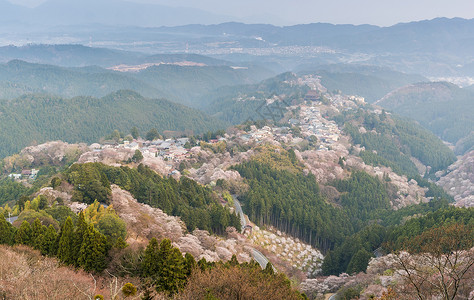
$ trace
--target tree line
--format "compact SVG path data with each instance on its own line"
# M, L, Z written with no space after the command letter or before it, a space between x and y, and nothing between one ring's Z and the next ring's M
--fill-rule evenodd
M349 237L327 254L322 266L322 271L324 275L337 275L343 272L351 274L360 272L366 270L370 258L374 257L376 253L383 254L404 250L410 250L414 251L424 246L421 244L416 245L415 240L419 237L434 229L438 229L442 231L445 227L453 225L465 226L470 235L470 244L462 247L469 249L473 246L472 234L474 233L474 208L457 208L447 205L447 203L436 199L432 205L424 205L418 206L419 210L415 210L415 212L424 215L410 219L404 223L395 222L388 225L378 224L383 222L368 225L358 232ZM393 220L402 220L395 215L408 215L404 212L388 211L383 216L388 217ZM407 211L414 211L411 207L407 207Z
M196 262L195 258L189 253L183 254L179 249L173 246L170 240L165 238L160 242L155 238L151 239L145 249L141 248L137 250L130 249L121 237L115 245L108 244L106 237L95 229L84 213L80 213L75 223L69 215L58 232L52 225L45 227L37 218L32 225L25 220L17 230L0 215L0 244L13 245L26 245L38 250L44 255L57 258L62 264L83 269L96 275L108 268L120 276L132 276L140 279L141 299L153 299L158 295L180 299L189 299L189 295L200 295L207 299L223 298L232 299L241 295L258 299L275 299L281 297L285 299L307 299L304 295L292 288L289 280L283 273L275 274L270 262L263 271L255 260L248 263L239 263L235 255L227 262L209 262L203 258ZM119 270L112 268L118 264L123 264L126 253L132 253L139 259L128 263L127 267ZM124 295L135 295L137 291L136 287L127 282L122 289Z

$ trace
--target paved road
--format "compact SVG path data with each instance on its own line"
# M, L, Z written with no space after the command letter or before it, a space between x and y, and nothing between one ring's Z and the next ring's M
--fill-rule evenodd
M254 248L252 248L252 257L258 262L262 269L264 269L265 268L269 261L262 253ZM242 229L243 232L244 226L248 224L247 223L245 216L242 210L241 205L236 196L237 195L232 195L234 202L235 209L238 214L240 217ZM274 266L273 268L276 273L276 270Z
M264 269L268 263L269 262L267 258L259 251L255 249L252 249L252 257L258 262L262 269Z
M246 219L244 215L242 210L241 205L236 196L237 195L232 195L234 203L235 209L237 213L240 217L242 230L243 232L244 226L248 225L247 224Z

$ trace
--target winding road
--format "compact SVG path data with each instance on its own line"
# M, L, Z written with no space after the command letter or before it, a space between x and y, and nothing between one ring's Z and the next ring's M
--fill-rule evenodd
M264 269L268 263L270 261L262 253L254 248L252 248L252 255L253 259L258 262L262 269ZM236 212L237 212L240 217L242 229L242 233L245 225L246 227L247 223L247 222L240 203L237 198L236 195L232 195ZM276 270L273 266L273 268L276 273Z
M232 195L234 203L235 209L237 213L240 217L241 223L242 231L243 233L244 228L247 224L245 216L243 213L240 203L235 195Z

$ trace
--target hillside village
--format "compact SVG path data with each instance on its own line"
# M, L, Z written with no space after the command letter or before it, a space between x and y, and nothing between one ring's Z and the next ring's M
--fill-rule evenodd
M229 129L221 136L206 141L187 137L160 139L150 141L140 138L131 141L96 143L87 146L88 151L83 151L78 160L79 163L92 162L103 162L111 165L118 166L131 159L136 150L140 151L143 157L143 163L163 175L178 178L184 174L201 183L214 185L218 179L241 181L240 175L236 171L228 170L230 166L245 161L258 152L257 147L266 144L285 148L290 147L294 149L297 156L305 166L305 172L312 172L321 185L334 180L349 177L348 168L362 169L372 175L381 178L386 175L397 189L397 199L391 206L398 208L430 200L425 197L426 188L419 187L414 180L409 181L406 176L400 176L387 167L376 167L365 164L356 154L365 148L355 145L351 145L350 139L330 117L344 111L364 108L380 115L382 110L365 106L364 98L339 94L330 94L320 83L320 79L309 74L291 82L293 84L310 86L311 90L301 104L289 106L284 118L284 123L277 126L271 123L258 128L254 126L240 126ZM25 169L20 173L10 173L10 177L16 180L28 179L33 180L38 171L34 169ZM366 131L362 126L360 132ZM343 165L339 162L343 157Z
M362 146L353 144L350 138L332 118L341 112L361 109L380 115L383 111L375 107L367 106L361 97L330 93L321 85L318 77L304 76L291 83L308 86L312 89L305 95L301 102L287 107L283 119L279 123L269 122L262 124L246 124L230 128L211 139L193 137L146 139L140 137L132 140L108 141L89 145L64 143L59 141L28 147L14 157L7 158L3 167L13 171L6 174L9 178L27 185L33 185L43 164L59 165L67 161L80 163L99 162L115 167L124 166L136 167L141 163L162 175L178 179L185 176L211 188L217 188L218 181L228 182L233 193L240 194L248 188L240 174L229 167L245 162L267 151L278 153L292 148L304 174L313 174L328 202L336 204L340 193L329 184L335 180L348 178L354 170L362 170L373 176L389 181L393 195L390 205L395 210L411 205L430 201L432 197L427 196L428 188L419 186L416 181L396 173L389 167L367 165L357 154L365 150ZM110 205L127 224L127 230L130 234L127 244L141 244L152 236L168 237L179 250L191 254L198 259L204 258L208 261L229 261L234 254L240 262L249 262L255 250L263 253L276 268L294 276L303 282L301 289L320 298L325 293L334 291L357 278L346 274L319 279L311 279L321 275L321 265L325 257L318 249L271 226L258 226L250 221L247 230L242 234L229 227L224 237L213 236L206 231L196 229L192 232L186 232L185 226L179 217L169 216L161 210L138 202L131 194L113 184ZM448 169L448 174L438 174L440 183L454 196L460 206L471 206L472 189L453 186L453 176L460 176L468 183L466 170L457 171L462 164L458 162ZM49 187L42 188L36 195L44 195L53 200L60 198L74 211L85 210L88 205L72 201L71 187L63 186L60 191ZM219 194L221 204L235 210L227 194ZM472 155L462 158L471 163ZM365 127L358 127L359 132L366 132ZM138 152L142 155L138 159L134 158ZM17 217L12 217L9 222L14 222ZM270 101L278 101L279 97L274 98ZM455 195L458 190L462 197ZM378 258L372 265L382 259Z

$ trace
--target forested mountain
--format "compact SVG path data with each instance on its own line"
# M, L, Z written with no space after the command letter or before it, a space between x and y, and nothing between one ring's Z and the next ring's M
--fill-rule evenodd
M365 65L336 64L314 67L308 66L300 66L301 74L316 74L321 76L321 84L331 91L340 90L345 94L354 95L365 97L366 101L370 103L374 102L384 96L388 93L398 88L411 84L419 82L426 81L425 77L418 75L401 73L388 68Z
M0 89L0 99L9 99L31 93L44 93L53 94L65 97L86 96L101 97L113 92L123 89L133 90L146 96L151 97L166 97L167 95L158 89L138 80L119 72L114 72L96 67L80 68L76 69L59 67L51 65L33 64L18 60L13 60L0 66L0 81L4 89Z
M257 84L253 84L224 87L219 88L205 95L199 100L200 108L209 114L218 118L231 124L241 124L249 119L254 120L260 120L268 111L262 107L268 99L276 100L272 97L277 96L279 100L284 100L279 104L283 106L291 105L294 100L301 101L309 88L305 86L300 86L289 83L297 78L293 73L287 72L279 75L262 81Z
M144 132L156 127L160 132L164 130L176 130L180 131L189 130L198 133L220 129L226 127L223 123L196 110L164 100L152 99L145 98L134 92L128 91L119 91L100 98L85 97L63 98L41 94L33 94L10 100L0 101L0 132L1 138L4 142L0 150L1 157L11 154L34 142L41 142L60 139L71 142L94 142L116 129L127 133L134 125Z
M323 266L323 273L327 275L364 271L373 251L380 247L383 243L397 238L404 239L407 233L399 234L404 227L403 220L415 213L424 214L448 207L449 196L441 189L418 176L414 178L423 186L426 186L434 200L427 204L414 205L395 211L391 209L390 204L393 199L393 187L387 178L374 177L363 171L352 170L350 177L333 181L328 184L336 189L339 195L335 200L330 201L321 194L319 185L312 174L304 175L293 150L273 152L270 147L269 151L253 157L250 161L232 167L238 171L250 188L241 198L244 210L257 225L270 225L312 244L325 251L326 255ZM427 222L425 227L418 230L414 235L419 234L428 228L437 225ZM473 210L465 211L467 216L472 216ZM446 223L447 218L443 217L444 221L436 223ZM448 213L453 214L454 209Z
M260 67L252 67L241 69L237 69L227 66L191 67L171 65L161 65L149 67L133 76L154 87L159 89L172 96L175 101L187 105L195 107L202 107L207 98L206 94L220 87L254 83L264 79L273 75L271 72Z
M417 121L424 127L430 130L443 139L454 144L461 139L468 136L474 129L474 120L472 117L474 114L474 93L467 89L463 89L449 83L443 82L435 82L431 83L421 83L401 88L387 95L376 103L379 105L403 116L409 117ZM466 149L470 148L469 144Z
M202 106L201 101L206 101L204 95L220 87L247 84L257 82L272 75L270 71L258 66L241 69L223 65L209 66L205 65L197 66L162 65L149 67L136 73L113 71L92 66L79 68L67 68L50 65L34 64L18 60L13 60L0 66L0 91L0 98L9 99L31 93L47 93L66 97L85 96L102 97L110 93L123 89L133 90L147 97L158 98L166 98L172 101L196 107ZM196 55L156 55L151 58L153 61L170 63L187 61L187 59L214 64L225 62Z
M458 207L472 205L472 154L468 153L456 163L456 155L474 149L474 86L464 88L432 78L468 84L474 75L474 20L439 18L384 27L369 25L338 25L322 23L281 26L265 24L221 23L225 18L196 9L152 4L150 0L44 0L35 8L22 7L0 0L0 46L0 66L0 225L0 297L12 299L49 298L132 299L306 299L302 282L314 287L309 299L471 299L474 274L474 208ZM444 141L457 145L455 153ZM10 0L30 3L37 0Z

